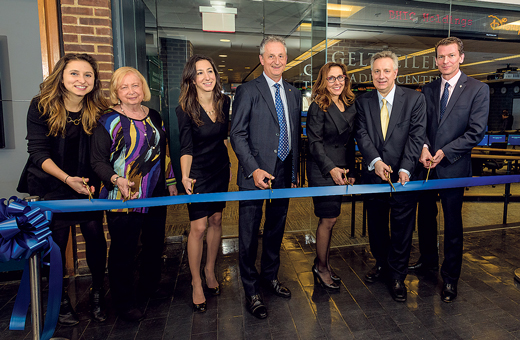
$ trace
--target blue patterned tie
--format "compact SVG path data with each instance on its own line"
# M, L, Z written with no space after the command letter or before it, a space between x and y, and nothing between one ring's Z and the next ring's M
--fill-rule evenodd
M285 160L289 152L288 134L287 129L287 125L284 112L284 107L281 99L280 90L280 84L276 83L275 86L276 90L275 95L275 105L277 113L280 130L279 142L278 151L278 157L283 161Z
M447 82L446 81L444 91L441 98L440 105L440 117L439 121L442 120L444 114L446 110L447 105L449 96L449 89L448 91L450 84Z

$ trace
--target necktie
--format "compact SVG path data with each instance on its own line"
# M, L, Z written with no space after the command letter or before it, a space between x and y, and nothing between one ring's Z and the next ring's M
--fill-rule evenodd
M389 114L388 110L387 105L386 106L387 101L386 99L382 99L383 103L383 105L380 112L381 124L381 125L383 137L385 140L389 122Z
M447 105L449 96L449 90L448 90L450 85L447 81L445 84L444 91L441 98L440 105L440 117L439 121L443 119L442 118L446 110Z
M280 131L278 151L278 156L283 162L289 153L288 140L287 123L285 118L284 109L280 94L280 84L277 83L274 85L276 89L275 94L275 105L278 118L279 125Z

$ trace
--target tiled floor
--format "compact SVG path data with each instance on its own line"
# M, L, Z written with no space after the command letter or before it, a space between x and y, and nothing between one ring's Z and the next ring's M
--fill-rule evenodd
M408 275L406 283L409 289L408 302L402 303L393 302L384 283L367 284L361 279L374 262L366 246L356 246L333 249L330 262L344 281L339 293L329 293L313 283L311 265L315 256L313 238L303 233L285 234L279 278L292 290L292 299L283 299L263 291L264 300L270 314L266 320L257 320L245 310L243 292L238 270L238 239L223 240L218 262L218 274L222 289L222 296L208 298L208 312L204 314L193 314L191 308L190 277L182 244L168 245L165 251L163 286L173 297L146 301L142 305L148 317L140 323L129 323L118 319L110 307L108 321L101 324L92 323L88 317L87 292L90 279L86 277L73 280L69 289L82 321L78 326L70 328L58 327L54 336L72 339L193 339L457 339L520 339L520 291L514 286L513 273L520 264L520 228L466 233L462 276L459 285L459 296L453 304L441 303L439 295L442 282L438 273L426 275ZM30 331L11 331L7 330L18 282L0 283L0 340L31 339ZM414 243L412 259L417 258L417 249ZM106 297L110 306L110 292Z

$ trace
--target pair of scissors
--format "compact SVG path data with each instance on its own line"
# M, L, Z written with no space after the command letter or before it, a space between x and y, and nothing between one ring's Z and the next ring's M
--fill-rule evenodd
M391 183L390 172L387 172L386 175L387 179L389 183L393 189L395 192L396 190L392 182ZM391 166L389 166L389 170L392 171Z
M89 200L90 202L93 198L92 192L91 192L89 187L83 176L82 178L83 184L86 188L88 192Z
M344 176L346 180L347 178L347 171L344 167L343 169L344 171ZM354 185L347 180L347 185L352 185L352 186Z
M433 164L433 160L430 160L430 164L429 165L427 174L425 182L427 182L429 177L429 172L430 174L431 167Z

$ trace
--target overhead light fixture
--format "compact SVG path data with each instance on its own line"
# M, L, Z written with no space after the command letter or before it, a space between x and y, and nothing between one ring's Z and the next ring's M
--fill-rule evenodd
M228 71L233 71L233 69L228 69Z
M308 59L318 53L340 42L342 40L334 39L330 39L328 40L326 39L314 46L310 49L305 52L286 65L284 72Z
M226 66L224 65L218 65L218 67L224 68Z
M219 56L219 57L224 58L228 57L227 56L226 54L222 54L220 55Z
M220 39L220 42L229 42L232 40L226 39Z
M199 10L202 14L202 30L212 32L218 32L235 33L235 17L237 13L237 9L235 8L227 7L225 1L210 1L211 6L199 6Z
M246 68L247 70L251 68L249 66L245 66L245 70Z
M347 18L353 15L364 8L364 6L355 6L340 4L327 4L327 15L330 17Z

